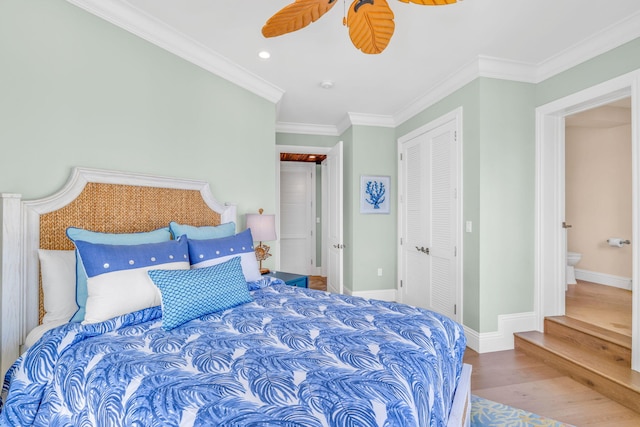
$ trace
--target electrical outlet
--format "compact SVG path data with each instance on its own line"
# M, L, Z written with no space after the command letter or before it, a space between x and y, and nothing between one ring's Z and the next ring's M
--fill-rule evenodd
M377 274L378 276L382 276L382 268L378 268Z
M472 221L466 221L466 231L467 233L471 233L472 231Z

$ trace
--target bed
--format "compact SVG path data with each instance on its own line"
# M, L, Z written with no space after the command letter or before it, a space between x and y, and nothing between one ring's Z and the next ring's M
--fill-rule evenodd
M469 425L470 367L461 363L466 343L461 325L443 316L411 306L288 286L276 279L254 275L255 258L246 243L246 230L211 239L189 234L208 228L223 228L236 222L236 206L218 203L205 182L89 169L76 168L64 189L48 198L24 202L18 195L2 194L2 345L1 366L4 379L0 425L34 425L327 426L458 426ZM40 271L42 251L75 251L88 275L89 293L83 320L53 323L46 319L45 279ZM127 245L70 239L68 227L117 235L150 233L171 224L186 224L194 230L172 234L170 240ZM123 309L121 305L140 300L134 291L99 294L105 276L111 284L117 276L152 281L162 304L153 301ZM118 268L118 260L131 251L131 261ZM142 255L151 266L142 265L135 256ZM35 338L26 339L34 331L40 331Z

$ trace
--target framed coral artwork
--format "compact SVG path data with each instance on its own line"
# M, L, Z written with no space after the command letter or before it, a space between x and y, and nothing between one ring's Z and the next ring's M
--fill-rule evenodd
M388 214L390 211L390 176L375 176L363 175L361 176L360 195L360 213L365 214Z

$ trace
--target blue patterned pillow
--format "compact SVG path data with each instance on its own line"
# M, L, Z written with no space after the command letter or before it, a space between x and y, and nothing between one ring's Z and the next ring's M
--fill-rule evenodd
M74 227L69 227L66 231L68 238L75 243L78 240L94 243L117 245L136 245L140 244L164 242L171 240L171 234L168 227L158 229L147 232L131 233L105 233L92 231ZM74 322L79 322L84 320L86 302L88 293L87 288L87 275L76 250L76 302L78 309L69 321Z
M220 238L234 235L236 226L235 222L224 223L217 226L199 226L199 227L181 224L172 221L169 225L170 231L174 239L185 234L188 239L199 239L199 240Z
M246 282L250 282L258 280L262 277L260 273L254 250L253 239L249 228L247 230L232 236L217 239L199 240L189 240L189 252L192 268L199 268L206 267L228 261L233 257L240 256L243 273L245 277Z
M160 290L161 294L163 319L162 324L163 329L170 330L182 324L207 314L223 310L252 301L242 270L240 257L236 256L228 261L212 266L198 269L184 270L148 270L148 275Z
M188 270L190 266L188 256L188 242L184 236L176 240L138 245L108 245L91 243L79 240L74 242L88 277L87 282L88 295L83 323L97 323L124 314L161 304L160 292L145 272L152 269L163 269L168 270L181 269Z

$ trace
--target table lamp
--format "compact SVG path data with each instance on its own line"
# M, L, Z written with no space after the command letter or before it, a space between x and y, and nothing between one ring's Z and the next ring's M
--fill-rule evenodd
M263 241L272 241L277 239L275 225L275 215L271 214L263 215L263 210L261 207L258 214L246 214L246 227L251 230L252 237L254 241L258 241L259 245L254 248L256 256L256 258L259 262L260 273L265 274L270 272L270 269L262 267L262 261L271 256L269 252L270 248L269 246L263 244Z

